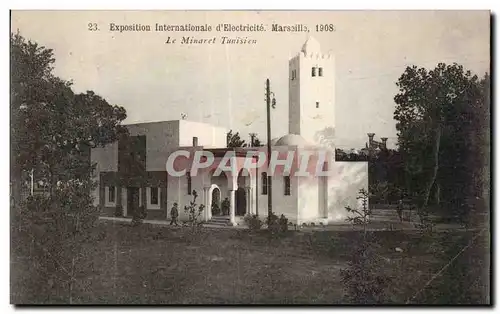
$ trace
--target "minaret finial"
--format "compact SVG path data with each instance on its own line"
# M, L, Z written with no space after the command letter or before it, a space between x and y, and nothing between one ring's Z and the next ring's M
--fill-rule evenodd
M313 37L309 35L308 34L308 38L306 41L303 45L301 51L302 52L306 55L317 54L321 54L321 50L319 42Z

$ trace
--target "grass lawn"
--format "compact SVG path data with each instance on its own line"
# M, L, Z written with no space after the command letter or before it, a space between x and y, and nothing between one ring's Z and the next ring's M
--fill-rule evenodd
M315 304L333 304L346 303L340 277L340 269L347 267L351 251L360 237L359 231L290 232L278 238L245 230L203 228L198 235L193 237L186 228L170 228L146 226L135 227L111 222L100 222L93 232L93 237L84 244L85 255L78 262L79 272L72 299L72 303L101 304L292 304L302 303ZM393 281L387 291L390 303L403 303L425 285L428 280L464 247L476 232L439 233L428 239L407 231L381 231L374 234L381 247L377 249L385 264L379 271ZM489 234L485 233L426 289L415 298L412 303L438 304L463 303L489 304ZM13 252L11 258L11 302L16 304L37 303L68 303L68 292L57 278L48 282L31 258ZM395 247L403 248L403 253L395 252Z

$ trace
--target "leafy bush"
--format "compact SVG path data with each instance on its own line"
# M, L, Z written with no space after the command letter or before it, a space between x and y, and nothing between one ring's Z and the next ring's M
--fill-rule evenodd
M256 215L251 215L249 214L244 217L245 224L246 223L250 230L260 230L263 224L262 220Z
M389 186L387 182L376 182L369 185L370 200L372 203L376 203L385 204L388 202Z
M268 226L268 228L272 233L285 232L288 230L288 220L283 214L279 217L274 213L272 213L268 218L267 222Z
M435 224L429 216L428 212L423 210L419 210L421 211L418 211L419 222L415 224L415 227L418 228L419 232L423 235L428 236L430 236L434 231Z
M374 204L392 204L398 201L405 192L401 187L394 183L385 182L385 181L383 182L376 182L369 185L370 202Z
M354 215L347 218L346 221L347 221L354 225L362 225L365 233L366 233L366 228L369 222L369 218L371 214L371 210L368 205L369 196L368 192L364 189L360 189L356 200L361 200L361 208L357 209L358 208L351 208L350 206L346 206L345 208L347 212Z
M353 250L347 269L341 269L341 281L344 286L344 291L348 302L355 304L378 304L383 303L386 299L385 292L390 283L390 279L386 276L379 275L379 269L384 266L383 261L376 252L376 244L369 241L362 241L360 245Z
M29 195L26 201L26 207L28 211L35 212L41 212L45 211L50 210L50 204L51 200L50 198L43 195Z
M122 205L117 205L115 209L114 216L117 217L122 217L124 216L124 212L123 207Z
M272 214L267 217L267 222L268 230L269 230L273 233L279 232L279 228L280 228L278 221L279 218L278 217L275 213L270 213Z
M198 196L197 192L194 190L192 191L193 199L188 206L187 204L184 208L185 213L188 215L188 219L187 224L192 227L192 228L194 232L195 228L200 226L204 223L203 222L199 220L205 207L203 204L198 205L196 204L196 200Z
M288 231L288 219L282 214L279 219L278 221L279 227L280 225L280 230L281 232L285 232Z
M49 303L54 298L60 298L62 291L66 292L68 303L72 303L73 289L80 266L80 258L84 255L83 244L90 236L99 214L98 208L93 205L93 200L89 192L94 184L89 180L70 180L63 182L59 182L52 192L52 197L47 197L39 203L39 211L22 210L15 213L12 237L16 253L24 255L28 252L33 266L36 270L30 280L29 285L44 288L36 290L36 295L26 297L32 300L44 300ZM25 207L33 206L33 201L26 202ZM47 286L47 282L53 283Z
M341 281L344 286L345 293L348 301L357 304L378 304L384 302L385 298L385 291L389 283L389 278L379 275L379 270L384 267L383 261L376 251L377 244L371 240L366 229L371 211L368 206L368 194L365 189L361 189L357 198L361 203L360 209L354 209L346 207L347 212L355 214L347 219L352 225L363 225L363 232L358 244L354 248L347 268L341 270Z

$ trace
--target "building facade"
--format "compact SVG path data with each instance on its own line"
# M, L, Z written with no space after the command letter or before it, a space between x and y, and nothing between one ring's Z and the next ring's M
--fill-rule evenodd
M347 216L346 206L356 207L360 205L357 197L360 189L368 189L368 166L366 162L339 162L335 160L335 68L334 57L330 54L322 54L319 42L309 37L298 54L289 61L289 133L272 140L272 153L279 166L273 167L272 157L270 169L262 160L268 157L266 147L257 147L232 149L226 148L226 129L211 125L183 120L127 125L130 135L127 139L92 151L92 161L97 164L98 189L94 192L96 205L101 206L103 214L113 215L117 206L121 206L125 216L129 216L142 205L146 209L148 219L169 219L169 211L175 202L179 205L181 220L188 217L181 209L193 199L193 190L198 194L197 204L206 205L201 219L208 221L217 216L224 217L230 225L241 223L242 217L248 214L256 214L264 218L268 215L268 197L272 196L272 211L278 215L284 214L290 221L298 224L307 223L328 223L344 221ZM175 159L174 166L185 172L181 175L173 175L167 171L169 158L179 150L189 151L189 157ZM197 154L213 156L213 163L193 173L193 157ZM328 171L328 175L318 175L318 170ZM231 167L220 167L229 162ZM288 163L283 161L292 156Z

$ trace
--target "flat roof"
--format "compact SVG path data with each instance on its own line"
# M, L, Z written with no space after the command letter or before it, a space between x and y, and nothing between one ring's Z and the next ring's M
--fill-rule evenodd
M238 147L236 148L215 148L211 149L209 148L205 149L205 148L202 150L209 151L214 154L215 157L223 157L226 153L230 151L234 152L235 156L238 157L247 157L247 152L253 149ZM256 156L251 156L254 157L258 157Z

